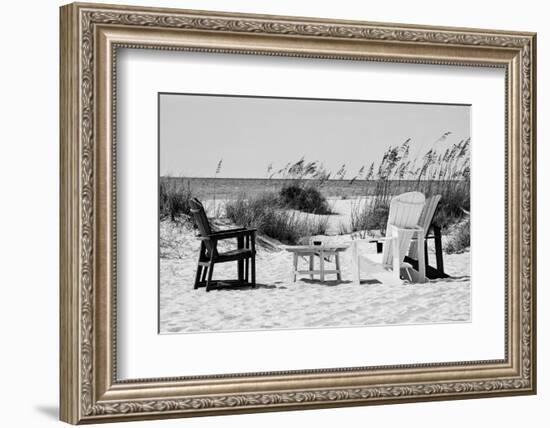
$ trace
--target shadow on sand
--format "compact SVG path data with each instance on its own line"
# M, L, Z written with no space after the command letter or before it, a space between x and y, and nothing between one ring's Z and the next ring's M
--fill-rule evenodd
M317 279L300 278L294 283L287 284L281 281L277 281L273 284L269 284L257 283L255 288L248 284L242 285L226 283L223 281L219 281L211 291L233 291L237 290L242 291L248 290L252 291L269 289L273 290L278 289L282 290L292 288L294 284L307 284L315 286L335 287L341 285L352 284L354 281L346 280L326 280L323 282ZM443 278L438 279L437 282L446 283L469 281L471 276L465 275L463 276L459 276ZM368 279L360 279L360 285L383 285L383 282L373 278ZM425 283L429 284L430 282Z
M352 282L353 281L345 280L326 280L322 282L321 281L317 279L312 279L302 278L297 281L297 283L302 283L314 285L319 286L325 286L332 287L340 285L351 284Z
M325 280L323 283L319 280L304 279L300 279L296 282L290 284L278 281L273 284L256 283L255 288L248 284L241 285L225 283L221 281L212 288L211 291L231 291L238 290L242 291L247 290L253 291L269 289L276 290L274 289L282 290L292 288L293 285L308 284L318 286L334 287L335 286L347 284L351 284L352 281ZM362 280L361 284L369 284L379 283L377 280Z
M249 284L242 284L244 285L224 283L224 281L220 281L219 283L215 283L214 288L211 289L211 291L232 291L239 290L239 291L250 290L251 291L263 289L283 289L287 287L280 287L282 286L264 284L260 283L256 283L255 287L253 287ZM203 288L205 287L200 287Z

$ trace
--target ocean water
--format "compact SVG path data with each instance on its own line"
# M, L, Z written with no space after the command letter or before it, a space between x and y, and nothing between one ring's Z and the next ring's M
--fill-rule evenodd
M218 199L234 199L241 195L253 196L266 192L279 191L284 185L291 184L293 180L283 179L237 178L161 177L160 181L171 186L184 187L189 187L195 195L201 198L210 199L214 197ZM374 195L377 183L373 181L359 180L353 181L346 179L325 181L319 189L326 198L349 198ZM417 189L418 185L417 180L388 181L393 193L397 194ZM303 180L302 183L316 185L316 180ZM429 182L422 182L421 187L433 185Z

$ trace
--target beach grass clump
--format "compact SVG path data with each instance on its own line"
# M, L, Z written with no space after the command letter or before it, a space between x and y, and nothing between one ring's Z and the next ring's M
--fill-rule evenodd
M283 205L290 208L309 213L320 214L331 214L331 211L327 201L318 188L311 186L292 183L282 187L279 193L280 199Z
M330 173L326 171L322 164L317 161L307 161L303 157L295 162L289 162L281 169L274 171L271 163L268 167L267 174L268 178L278 177L288 181L280 190L279 194L281 207L293 209L308 213L319 214L332 214L327 200L320 190L330 177Z
M308 217L304 222L306 226L306 233L301 237L304 238L317 235L326 235L329 227L329 217L325 215L321 216L315 217Z
M161 180L159 186L159 203L160 219L170 218L170 220L175 221L184 217L190 218L191 213L191 199L193 198L193 194L189 182L185 185L176 181L168 180Z
M441 189L439 193L434 193L442 195L438 208L435 214L434 222L442 227L445 232L446 232L448 228L465 218L470 213L470 191L469 186L470 184L469 179L467 182L459 183L451 183Z
M450 231L449 238L444 247L445 252L451 254L461 253L470 247L470 218L468 215L464 220L456 224L454 228Z
M362 207L354 207L351 212L350 225L351 232L371 231L375 230L380 231L383 233L385 230L389 212L389 205L382 204L374 205L366 204Z
M226 202L226 216L239 226L256 228L258 232L286 244L297 244L305 237L316 235L322 235L326 233L328 226L328 220L320 216L317 218L310 218L307 216L281 207L281 202L278 194L274 192L267 192L250 198L245 195L240 195L237 199Z

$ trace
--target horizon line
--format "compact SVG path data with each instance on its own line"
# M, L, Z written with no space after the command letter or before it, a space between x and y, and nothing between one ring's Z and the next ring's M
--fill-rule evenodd
M163 175L159 175L159 178L180 179L207 179L240 180L278 180L301 181L320 181L320 179L314 178L293 178L271 177L273 178L265 177L224 177L202 176L181 176ZM433 179L422 179L418 180L417 178L397 178L389 180L396 181L463 181L459 179L449 179L445 180ZM323 181L351 181L353 177L349 178L331 178ZM353 181L377 181L382 180L377 178L369 179L360 179L358 178Z

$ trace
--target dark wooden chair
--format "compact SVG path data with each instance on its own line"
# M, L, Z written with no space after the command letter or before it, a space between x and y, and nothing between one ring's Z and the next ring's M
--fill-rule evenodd
M255 273L255 235L256 229L246 228L241 228L228 230L214 231L211 227L202 204L198 199L194 198L191 201L191 210L196 225L199 231L201 243L195 281L194 288L205 287L208 292L214 287L218 288L220 285L239 286L247 285L256 286ZM215 264L237 261L237 280L224 280L212 281L213 272ZM218 252L218 242L227 239L237 239L237 249L224 252Z

